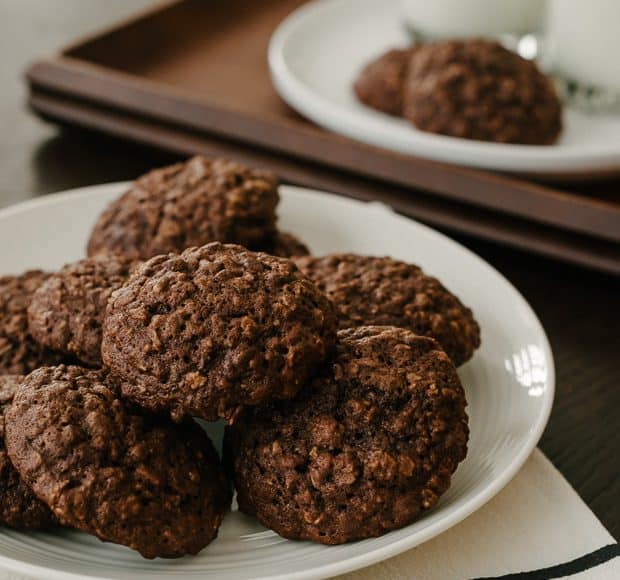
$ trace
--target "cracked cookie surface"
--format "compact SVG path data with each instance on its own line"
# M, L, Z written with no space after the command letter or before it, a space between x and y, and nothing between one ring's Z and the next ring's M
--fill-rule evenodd
M138 551L146 558L173 557L197 553L215 537L230 500L230 491L215 451L205 432L193 420L177 425L161 417L145 414L121 399L118 387L104 372L63 365L38 369L24 379L6 415L5 439L10 457L20 475L38 497L47 504L62 524L93 534L103 540L122 544Z
M232 421L245 405L259 405L270 398L292 398L326 359L335 341L336 313L328 298L289 260L247 250L239 246L214 243L198 248L191 248L179 255L158 256L141 265L126 284L111 296L104 325L102 349L103 361L122 380L123 395L151 411L167 411L176 419L189 415L208 419L224 418Z
M453 364L433 339L417 336L405 329L371 326L340 331L336 357L318 378L293 401L271 403L264 407L251 410L226 432L225 460L233 472L239 508L284 537L334 544L378 536L411 523L424 511L433 507L449 486L453 472L466 455L468 435L465 395Z
M48 507L36 497L30 489L22 480L9 459L4 440L5 424L4 414L11 403L19 385L26 378L21 375L0 375L0 525L4 525L18 529L44 529L57 526L58 522Z
M89 366L101 366L101 344L102 326L107 302L112 292L118 288L127 280L134 264L129 258L113 255L102 255L85 259L65 266L45 280L34 294L28 309L29 328L32 335L38 342L56 351L72 355Z
M480 345L480 329L469 308L465 306L435 278L427 275L417 266L386 257L363 256L354 254L334 254L321 257L303 257L295 259L296 265L325 292L335 305L339 314L339 329L365 325L389 325L407 328L418 334L432 337L438 341L457 366L466 362Z
M35 291L49 278L50 274L39 270L31 270L19 275L10 275L0 276L0 374L26 374L40 366L57 364L62 362L62 356L37 343L29 332L27 311Z
M152 171L136 180L127 192L110 204L97 221L88 243L88 256L100 253L114 253L136 259L147 259L156 255L181 251L192 246L199 246L215 241L235 243L250 247L257 247L276 234L276 207L279 201L278 180L273 173L248 167L226 159L210 159L198 156L188 161Z

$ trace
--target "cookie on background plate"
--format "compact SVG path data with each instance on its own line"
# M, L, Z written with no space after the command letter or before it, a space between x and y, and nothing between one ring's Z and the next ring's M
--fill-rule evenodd
M260 404L272 398L286 399L295 396L327 358L335 342L336 314L333 306L324 294L289 260L247 250L241 246L213 243L199 248L191 248L178 255L158 256L142 264L123 287L114 293L109 302L103 330L102 355L104 364L122 379L123 396L151 411L169 412L176 421L190 415L210 420L221 418L233 421L244 406Z
M88 243L88 256L100 253L115 253L134 259L147 259L156 255L172 252L179 252L191 246L200 246L213 241L236 243L249 247L256 247L272 239L276 232L276 207L279 201L277 177L272 172L249 168L233 161L196 156L188 161L152 171L136 180L127 192L111 203L98 219Z
M436 339L457 366L469 360L480 344L480 329L470 310L435 278L427 275L417 266L387 257L376 257L353 254L334 254L321 257L303 257L295 259L297 266L324 291L336 306L339 316L339 329L367 325L391 325L410 329L417 334L429 336Z
M0 276L0 374L26 374L38 367L48 364L52 365L62 363L63 356L37 343L30 334L28 327L27 309L36 290L49 278L50 274L39 270L31 270L19 275L8 275Z
M30 333L40 344L75 357L85 364L92 366L101 366L101 340L103 319L108 300L112 292L117 289L127 280L135 262L127 258L110 254L88 258L65 266L45 280L33 295L28 311Z
M359 100L366 105L382 112L395 116L401 116L403 108L403 92L406 74L412 49L391 49L366 65L359 74L354 84L354 90Z
M523 58L495 41L474 39L425 43L417 48L410 56L403 96L403 115L419 129L432 133L477 140L516 144L545 145L555 142L562 130L562 106L551 79L541 72L534 62Z
M5 441L10 458L22 478L40 499L48 505L61 523L95 535L102 540L122 544L140 552L145 558L164 557L172 558L197 553L214 539L230 501L230 488L221 468L218 456L206 434L193 420L176 425L161 417L145 415L119 397L119 390L104 372L60 365L36 370L24 379L6 415Z
M22 480L9 459L4 441L5 423L4 415L10 405L19 386L25 377L20 375L0 375L0 525L6 526L18 529L44 529L57 526L58 522L48 507L35 496L30 489Z
M310 540L325 544L337 544L378 536L408 524L434 505L449 486L453 472L466 455L468 435L465 395L454 366L446 354L432 338L416 336L408 330L392 327L369 326L340 331L336 357L294 401L272 403L252 410L226 431L225 460L233 473L239 508L285 538Z

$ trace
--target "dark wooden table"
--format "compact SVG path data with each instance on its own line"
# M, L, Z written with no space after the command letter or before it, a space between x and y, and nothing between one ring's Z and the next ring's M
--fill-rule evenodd
M620 280L459 236L460 241L494 265L523 293L538 314L549 335L555 356L557 371L557 396L551 419L540 446L616 538L620 533ZM25 90L21 75L27 63L84 33L97 29L147 4L150 0L108 0L101 2L94 0L3 0L0 32L0 206L55 191L91 184L130 179L157 165L168 163L172 158L164 153L77 130L61 130L34 117L25 107Z

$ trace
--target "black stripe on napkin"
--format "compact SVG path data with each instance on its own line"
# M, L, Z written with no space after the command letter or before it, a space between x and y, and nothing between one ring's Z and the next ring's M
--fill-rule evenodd
M576 559L565 563L537 570L524 572L514 573L500 576L476 578L472 580L547 580L560 577L573 575L598 566L616 557L620 556L620 544L615 544L608 545Z

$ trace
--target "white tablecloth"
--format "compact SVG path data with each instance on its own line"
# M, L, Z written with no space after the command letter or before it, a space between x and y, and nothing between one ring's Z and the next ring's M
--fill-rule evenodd
M620 579L620 559L614 539L550 461L537 448L517 476L491 501L458 525L422 545L396 557L365 569L340 577L348 580L463 579L504 576L521 572L540 571L529 575L508 576L525 580L568 577L575 580L594 579ZM557 566L579 558L581 560L559 568L544 571L539 569ZM590 553L608 545L613 545L595 554ZM603 559L607 561L593 567L588 567Z

